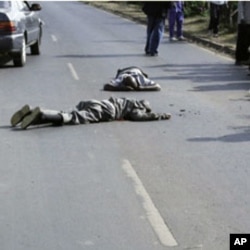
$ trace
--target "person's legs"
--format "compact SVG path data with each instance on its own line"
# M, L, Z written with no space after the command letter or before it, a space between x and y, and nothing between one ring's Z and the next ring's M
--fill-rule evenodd
M239 24L238 27L237 41L236 45L235 60L236 58L235 64L241 64L242 61L244 61L248 60L249 56L248 48L250 44L250 37L249 39L250 31L250 25L243 24Z
M216 36L218 35L219 27L220 16L221 6L211 3L210 4L210 18L209 27L209 31L213 32L213 35Z
M218 35L219 29L220 12L220 9L218 5L216 9L216 14L214 18L213 29L213 35Z
M158 54L158 48L160 44L164 31L165 25L165 19L163 18L157 18L156 20L155 18L155 23L153 31L151 35L150 46L150 53L152 56Z
M183 26L184 16L182 12L178 12L176 16L177 30L177 38L179 39L183 39L183 32L182 28Z
M175 10L169 10L168 15L169 31L169 38L170 40L174 38L174 30L176 19L176 14Z
M36 107L31 113L24 118L21 124L21 128L24 129L25 129L32 125L49 124L58 125L62 125L64 121L63 118L63 116L58 111L46 110L42 110L38 107Z
M209 22L208 30L211 31L213 30L213 25L214 27L213 22L214 24L215 9L215 5L212 3L210 3L209 14L209 19L210 17Z
M147 53L145 54L150 53L150 48L151 36L154 26L154 17L150 16L147 16L147 36L145 48L145 53Z
M250 25L248 24L246 25L246 29L245 40L246 38L245 45L246 50L245 54L246 60L245 59L242 63L245 65L250 65Z
M250 25L248 23L247 28L247 55L248 59L246 59L250 62ZM249 63L248 65L250 65L250 63Z

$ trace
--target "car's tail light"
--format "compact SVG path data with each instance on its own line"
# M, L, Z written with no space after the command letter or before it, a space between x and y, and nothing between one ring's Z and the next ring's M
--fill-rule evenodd
M8 32L12 32L16 31L16 27L15 22L9 21L0 21L0 31Z

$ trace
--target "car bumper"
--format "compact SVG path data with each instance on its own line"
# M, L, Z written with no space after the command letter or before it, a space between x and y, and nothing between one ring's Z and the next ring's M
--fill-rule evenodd
M23 35L21 34L2 35L0 33L0 55L3 54L13 54L18 52L21 50L22 46Z

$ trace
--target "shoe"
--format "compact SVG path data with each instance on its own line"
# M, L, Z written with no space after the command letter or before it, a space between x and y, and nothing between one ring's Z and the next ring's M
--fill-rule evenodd
M158 56L158 52L154 52L156 53L150 53L150 56Z
M39 107L36 107L31 113L30 115L26 116L23 120L21 124L21 128L24 129L25 129L32 124L40 117L41 113L41 111Z
M213 37L217 38L219 36L217 32L216 34L213 34Z
M241 61L237 61L236 59L235 64L237 66L241 66L242 65Z
M169 40L170 42L177 41L177 39L173 37L170 37Z
M158 56L158 52L146 52L146 54L144 55L149 56Z
M179 39L177 40L181 41L185 41L186 39L182 36L181 36L177 38Z
M20 123L25 117L31 113L31 109L30 109L29 105L26 105L21 108L21 109L14 113L14 114L11 118L11 124L13 127Z

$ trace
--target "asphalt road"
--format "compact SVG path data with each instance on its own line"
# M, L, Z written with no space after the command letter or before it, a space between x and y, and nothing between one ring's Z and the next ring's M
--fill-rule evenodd
M41 56L28 56L25 68L14 68L10 62L0 68L0 131L1 135L0 152L0 240L1 250L75 250L85 249L106 250L188 250L209 250L214 249L229 250L229 233L250 233L249 213L250 209L249 154L250 150L249 103L248 92L250 79L246 68L234 66L232 60L185 42L179 43L169 43L166 36L162 42L158 57L145 57L143 53L146 30L143 26L78 2L42 2L43 10L41 15L45 23ZM24 104L62 110L74 107L81 99L107 99L110 95L149 100L154 111L172 113L171 121L147 122L115 122L76 126L32 128L25 131L11 128L9 122L12 113ZM138 66L163 87L160 92L137 92L113 93L102 91L103 84L109 81L115 76L117 69L129 66Z

